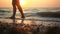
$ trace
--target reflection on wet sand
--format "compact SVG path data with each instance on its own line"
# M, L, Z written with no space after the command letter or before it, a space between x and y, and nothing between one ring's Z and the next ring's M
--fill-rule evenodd
M3 23L14 23L18 24L22 23L32 25L32 24L37 25L44 24L42 25L48 26L46 25L51 24L52 25L56 23L56 25L59 25L60 27L59 23L60 25L60 22L53 21L43 20L37 20L36 18L36 21L33 17L30 21L30 19L8 19L0 18L0 21Z
M24 24L22 23L27 24L31 23L31 21L29 20L22 19L20 20L12 19L12 23L22 24Z

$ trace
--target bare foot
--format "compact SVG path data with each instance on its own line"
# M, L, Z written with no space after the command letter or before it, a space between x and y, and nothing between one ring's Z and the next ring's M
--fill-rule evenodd
M10 19L15 19L15 17L10 17Z
M23 18L25 18L25 16L20 17Z

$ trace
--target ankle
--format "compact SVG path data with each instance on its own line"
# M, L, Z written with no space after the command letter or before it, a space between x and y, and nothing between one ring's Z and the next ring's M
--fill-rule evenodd
M25 18L25 16L20 17L23 18Z

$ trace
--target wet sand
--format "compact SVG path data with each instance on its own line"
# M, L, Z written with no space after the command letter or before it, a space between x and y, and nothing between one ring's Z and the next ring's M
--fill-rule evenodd
M10 33L10 34L13 34L14 33L14 34L45 34L45 32L47 32L48 29L56 26L56 27L60 27L60 21L57 20L57 21L53 19L47 19L47 18L44 19L44 18L35 18L35 17L34 18L33 17L26 17L25 19L20 19L18 18L18 19L9 19L8 18L6 19L6 18L0 18L0 34L1 32L5 32L3 33L4 34L4 33L8 33L8 34ZM60 32L60 31L59 31ZM12 32L13 32L13 33ZM14 32L15 32L15 33Z
M30 24L34 23L35 25L46 24L52 24L50 23L55 24L60 24L60 19L58 18L50 18L46 17L48 18L42 17L27 17L24 19L23 19L19 17L14 18L16 19L11 19L7 18L3 17L5 18L0 18L0 21L4 23L15 23L20 24L18 23Z

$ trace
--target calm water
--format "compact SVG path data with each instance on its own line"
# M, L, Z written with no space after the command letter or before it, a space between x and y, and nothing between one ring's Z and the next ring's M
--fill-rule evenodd
M25 15L28 16L39 16L35 13L44 12L55 12L60 11L60 8L27 8L23 9ZM4 17L2 16L7 17L8 17L12 15L12 9L11 8L7 9L9 8L5 9L7 8L0 8L0 17ZM20 13L17 9L17 14L15 15L20 16Z

